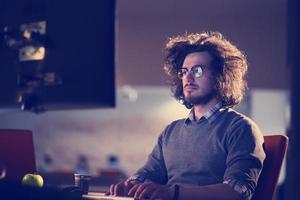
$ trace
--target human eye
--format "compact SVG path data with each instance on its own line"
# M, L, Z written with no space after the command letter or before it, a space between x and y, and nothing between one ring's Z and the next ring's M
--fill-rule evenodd
M193 73L195 77L200 77L202 75L203 71L202 67L203 68L201 65L197 65L193 67L192 70Z
M179 78L182 78L185 74L186 76L187 70L186 68L185 68L180 68L177 73Z

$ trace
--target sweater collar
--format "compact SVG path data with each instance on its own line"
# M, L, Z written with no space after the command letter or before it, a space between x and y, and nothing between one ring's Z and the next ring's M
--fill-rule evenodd
M210 124L213 121L217 112L222 109L223 105L222 102L219 102L216 104L210 109L198 120L195 119L194 112L194 108L192 108L192 109L189 113L188 117L185 121L185 123L189 122L193 122L200 123L202 121L207 120Z

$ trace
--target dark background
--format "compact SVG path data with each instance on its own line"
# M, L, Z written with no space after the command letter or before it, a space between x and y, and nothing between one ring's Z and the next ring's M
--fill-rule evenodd
M1 65L0 78L0 106L5 107L16 106L17 92L16 92L18 77L16 72L24 73L33 72L35 68L40 68L44 73L53 72L61 79L62 83L54 86L41 86L40 99L47 109L60 109L82 107L106 107L115 105L115 59L114 55L115 47L115 2L110 0L99 1L95 0L81 1L53 1L49 0L45 1L31 0L20 1L16 0L1 0L0 9L0 28L7 26L16 30L20 24L41 21L46 21L46 33L45 38L46 56L43 61L24 62L19 63L16 54L16 50L9 49L2 44L0 47L0 61Z

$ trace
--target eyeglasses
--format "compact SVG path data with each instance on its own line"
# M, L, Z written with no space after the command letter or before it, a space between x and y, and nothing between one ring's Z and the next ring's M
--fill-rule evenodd
M186 76L189 71L193 73L191 74L196 78L201 77L203 73L203 71L205 67L206 66L200 65L197 65L193 66L190 70L187 68L183 67L178 70L177 74L179 79L181 79L185 76Z

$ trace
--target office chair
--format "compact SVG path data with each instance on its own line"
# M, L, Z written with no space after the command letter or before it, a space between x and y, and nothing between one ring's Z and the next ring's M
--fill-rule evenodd
M258 184L256 190L252 199L257 200L272 200L275 192L280 172L284 157L286 153L288 145L288 137L281 135L272 135L268 136L264 136L264 148L266 155L266 159L265 159L262 171L258 181Z

